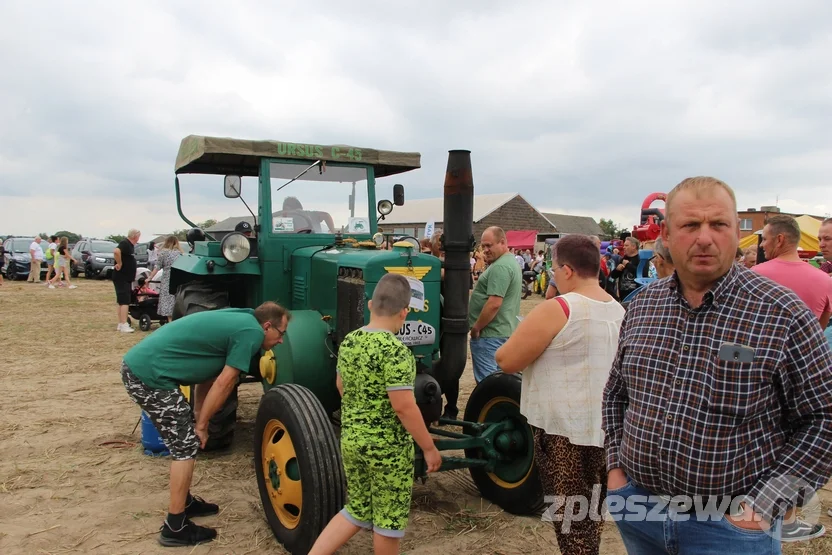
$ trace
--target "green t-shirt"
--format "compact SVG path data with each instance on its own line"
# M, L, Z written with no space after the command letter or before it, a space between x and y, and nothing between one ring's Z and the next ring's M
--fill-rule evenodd
M498 296L504 299L498 312L489 324L481 330L480 337L509 337L517 326L522 290L522 272L513 254L506 253L491 264L479 278L470 297L468 323L470 329L475 324L489 296Z
M390 390L413 389L416 373L415 359L411 351L390 332L360 328L348 334L339 347L337 368L343 383L343 394L341 412L341 441L356 445L405 447L413 440L396 415L388 396Z
M264 339L264 331L254 316L254 310L230 308L196 313L175 320L161 327L130 349L124 357L124 361L136 377L149 387L159 389L174 389L181 385L199 384L218 376L226 364L248 374L251 359L260 349Z

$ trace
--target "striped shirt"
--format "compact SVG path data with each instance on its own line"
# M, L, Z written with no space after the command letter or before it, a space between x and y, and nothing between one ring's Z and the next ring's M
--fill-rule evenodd
M787 476L797 478L820 490L832 473L832 353L815 316L791 290L735 264L705 296L702 305L693 310L681 294L675 275L647 285L631 302L622 324L618 350L604 394L603 422L608 469L621 468L638 484L659 495L749 495L754 510L768 520L784 513L779 500L788 499L787 505L804 503L804 497L785 481ZM728 342L753 348L753 363L719 359L720 346Z

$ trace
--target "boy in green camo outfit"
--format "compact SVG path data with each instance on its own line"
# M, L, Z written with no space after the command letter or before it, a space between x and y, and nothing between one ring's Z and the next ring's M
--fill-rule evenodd
M414 355L393 335L400 329L408 314L411 291L407 277L395 274L386 274L377 285L369 305L371 316L368 325L347 335L339 348L337 385L342 396L341 421L341 452L347 480L348 504L326 527L311 550L310 555L332 554L361 529L373 529L375 555L398 553L400 540L408 522L414 471L414 439L423 450L429 473L438 470L441 464L441 457L424 423L412 392L416 372Z

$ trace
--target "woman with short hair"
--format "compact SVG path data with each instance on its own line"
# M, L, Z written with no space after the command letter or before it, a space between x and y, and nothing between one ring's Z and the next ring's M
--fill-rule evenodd
M599 285L600 258L598 248L589 237L579 235L566 235L554 245L553 274L559 295L536 306L518 326L510 338L496 353L496 362L504 373L522 372L521 412L533 428L535 458L545 496L582 497L589 503L596 498L600 506L588 508L600 514L606 494L606 471L602 422L603 391L617 350L619 330L625 312L623 307ZM554 518L556 537L562 554L598 554L603 520L594 518L575 519ZM563 516L564 508L562 503L554 512ZM558 524L570 523L566 530Z

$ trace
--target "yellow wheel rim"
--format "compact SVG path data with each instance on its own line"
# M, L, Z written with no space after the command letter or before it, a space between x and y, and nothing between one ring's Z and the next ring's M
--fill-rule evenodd
M532 464L530 464L528 469L521 479L515 482L508 482L502 479L496 474L492 472L486 473L492 481L504 489L513 489L521 486L529 477L534 467L534 458L532 455ZM486 418L491 409L501 403L508 403L517 407L519 415L519 405L514 399L503 396L497 396L488 401L482 409L478 417L478 422L483 423L487 422Z
M295 449L288 432L280 420L272 419L267 423L263 433L261 453L263 460L263 470L267 492L275 513L282 524L288 529L294 529L300 522L302 503L302 486Z
M269 350L261 357L259 365L261 375L270 385L274 384L276 377L276 361L275 356L272 350Z

